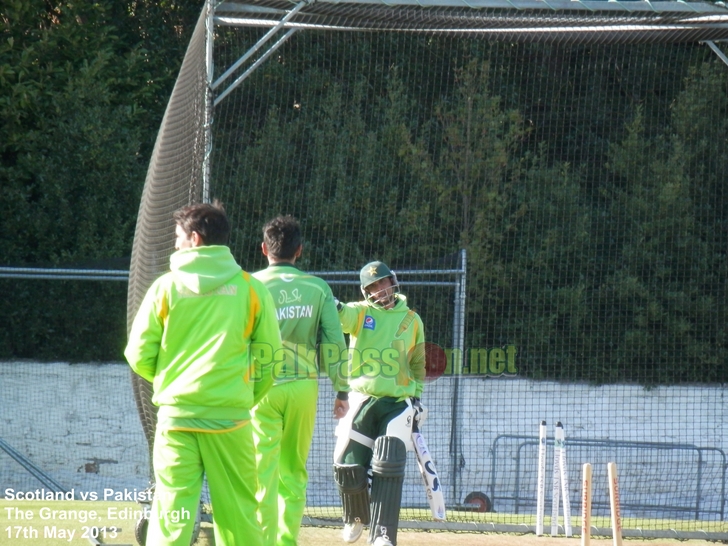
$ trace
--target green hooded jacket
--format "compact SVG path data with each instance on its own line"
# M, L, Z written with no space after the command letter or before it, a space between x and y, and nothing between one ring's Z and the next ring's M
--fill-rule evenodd
M348 303L340 308L339 317L344 332L350 334L348 371L350 389L375 397L391 397L402 399L409 397L421 397L426 374L425 363L425 341L423 324L418 314L408 308L405 296L396 294L397 304L391 309L387 310L364 301Z
M125 355L132 369L142 377L153 383L153 403L159 407L158 419L184 419L242 421L250 418L250 410L266 393L272 385L273 356L282 348L274 304L268 290L236 263L227 246L210 245L180 250L170 257L171 270L155 281L148 291L133 322Z

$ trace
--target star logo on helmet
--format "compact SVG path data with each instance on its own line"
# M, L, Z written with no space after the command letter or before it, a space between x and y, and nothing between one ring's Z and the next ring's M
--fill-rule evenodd
M373 266L369 268L369 275L371 276L375 276L377 273L377 268L374 266Z

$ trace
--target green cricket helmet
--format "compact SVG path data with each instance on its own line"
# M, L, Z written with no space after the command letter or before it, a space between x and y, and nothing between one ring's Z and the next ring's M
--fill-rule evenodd
M380 261L374 261L365 265L360 272L360 287L365 300L373 304L384 306L389 303L389 299L399 292L399 287L396 275L387 265ZM366 287L382 279L388 277L392 279L392 293L388 296L386 293L382 294L386 289L377 292L372 294L366 291ZM387 298L383 303L382 298Z

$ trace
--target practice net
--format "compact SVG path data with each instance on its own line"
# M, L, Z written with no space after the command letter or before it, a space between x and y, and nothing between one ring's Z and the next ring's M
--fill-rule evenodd
M173 242L171 212L182 205L215 197L223 200L234 225L231 248L242 266L252 272L265 266L259 247L263 222L280 213L294 214L303 224L305 245L301 268L324 273L341 300L358 299L357 285L336 282L374 258L383 260L402 274L403 293L422 316L428 340L442 347L448 359L444 374L428 383L423 397L431 416L424 430L440 474L449 510L447 524L431 523L415 463L410 460L403 498L403 526L469 530L532 530L535 524L540 421L547 421L546 458L554 456L553 425L559 420L565 429L573 527L579 531L581 464L593 464L595 532L609 532L606 463L618 463L625 535L726 539L725 382L728 378L727 337L728 201L722 180L728 168L728 69L717 41L728 36L723 4L680 2L547 2L514 0L487 4L343 2L226 2L201 15L160 131L140 209L129 288L129 319L152 280L166 269ZM307 522L329 524L341 518L332 474L333 429L330 386L322 384L316 437L311 451ZM155 423L146 385L134 379L133 388L148 439ZM551 515L552 489L546 487L546 513Z
M610 534L607 462L618 462L625 535L698 537L726 533L723 424L710 415L721 413L726 357L724 341L725 200L722 179L728 68L711 48L678 30L632 33L607 27L629 24L633 14L533 13L462 10L446 19L461 24L460 33L435 29L438 14L412 7L401 12L381 6L356 7L362 12L387 12L375 21L389 31L341 32L321 28L345 24L367 29L350 3L345 13L320 3L301 9L317 15L295 19L302 29L275 44L268 60L252 70L236 65L269 29L238 25L243 15L220 14L215 32L215 105L212 134L211 189L235 217L234 251L246 268L261 268L260 225L275 214L292 213L302 220L306 238L303 268L316 271L354 271L371 259L382 259L398 270L457 268L442 259L466 250L464 354L454 347L450 293L435 286L403 286L409 300L422 313L428 339L444 348L450 359L445 375L427 385L424 399L434 417L424 428L445 489L449 511L447 524L427 523L427 504L414 462L410 461L403 500L403 525L468 530L521 532L536 527L539 421L547 421L546 531L554 495L551 485L555 422L565 425L572 523L579 532L582 463L593 464L595 533ZM317 439L312 448L308 514L314 524L340 520L338 498L331 476L334 425L328 419L331 394L322 391ZM481 19L499 23L505 33L472 32ZM333 286L340 299L358 298L356 292ZM656 19L643 11L637 18L646 27ZM400 32L423 24L433 32ZM672 14L658 18L669 27Z

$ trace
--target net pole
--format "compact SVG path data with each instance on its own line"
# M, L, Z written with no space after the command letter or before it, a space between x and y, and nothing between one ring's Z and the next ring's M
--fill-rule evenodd
M213 90L217 88L266 43L280 30L284 27L287 22L291 19L304 7L309 3L305 0L300 2L279 22L272 28L247 52L227 70L218 80L211 84Z
M299 30L297 29L291 29L275 43L238 78L215 99L213 104L216 106L218 104L237 87L278 49L292 36Z
M202 201L208 203L211 201L210 192L211 163L210 162L212 151L212 111L213 107L212 86L214 75L214 11L213 0L206 0L206 7L207 11L206 18L206 41L205 45L206 51L207 84L205 90L205 110L204 114L205 148L202 170Z
M465 249L461 249L461 260L460 269L461 281L459 286L458 303L457 310L458 314L459 336L459 348L462 355L464 355L465 345L465 315L466 293L467 254Z
M719 58L724 64L728 65L728 58L718 47L713 41L706 41L705 43Z
M459 474L461 438L459 428L459 405L460 377L464 355L464 335L465 301L466 253L465 249L460 250L460 265L458 277L455 283L454 300L453 345L451 353L453 378L453 388L451 418L451 431L450 450L452 458L451 478L452 486L451 504L456 505L460 496Z
M6 453L27 471L45 486L54 492L61 492L65 493L69 490L62 486L40 468L12 447L1 438L0 439L0 449Z
M465 249L461 249L460 256L461 260L460 267L460 282L458 288L457 301L457 318L456 322L459 328L457 340L457 351L459 362L459 369L461 372L465 359L465 325L466 285L466 277L467 257ZM461 468L459 461L461 457L461 448L462 436L458 433L458 472L457 476L459 481Z

